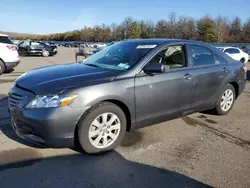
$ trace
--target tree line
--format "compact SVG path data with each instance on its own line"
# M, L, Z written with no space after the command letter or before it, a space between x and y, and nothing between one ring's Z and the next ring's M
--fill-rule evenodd
M47 35L39 35L13 36L13 38L21 40L29 38L29 39L42 40L69 41L101 42L117 41L129 38L167 38L186 39L197 40L205 42L217 42L221 43L228 42L243 42L250 43L250 17L244 24L239 17L235 17L233 20L229 21L226 17L220 16L213 18L207 15L199 19L195 19L187 16L178 16L174 13L171 13L167 20L163 19L156 22L149 20L136 20L131 17L127 17L119 24L114 23L110 25L103 24L92 27L85 27L81 29L66 32Z

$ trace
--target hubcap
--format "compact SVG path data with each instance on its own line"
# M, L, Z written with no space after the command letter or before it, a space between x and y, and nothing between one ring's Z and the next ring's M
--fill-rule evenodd
M227 89L223 94L221 99L221 103L219 104L221 104L221 108L224 112L228 111L231 107L233 103L234 96L233 95L233 91L231 89Z
M100 115L92 122L90 127L88 136L91 144L95 147L98 148L105 148L109 146L115 142L120 132L121 126L119 118L113 113L107 112L109 113L104 113Z

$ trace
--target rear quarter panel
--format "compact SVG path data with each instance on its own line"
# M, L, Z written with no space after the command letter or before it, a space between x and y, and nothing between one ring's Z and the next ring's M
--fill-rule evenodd
M222 89L229 83L233 83L231 82L237 83L238 86L238 88L239 86L237 95L240 95L243 91L245 87L246 81L246 74L242 69L242 67L245 65L240 62L233 60L230 61L229 60L227 65L228 73L224 80L222 87Z

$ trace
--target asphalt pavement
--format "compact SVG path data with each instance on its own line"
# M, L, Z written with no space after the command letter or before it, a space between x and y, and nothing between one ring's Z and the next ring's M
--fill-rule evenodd
M74 48L59 48L59 53L55 56L46 58L37 56L27 57L21 57L21 63L13 71L0 76L0 188L29 187L43 187L62 188L66 187L115 188L165 187L201 187L250 188L250 182L250 82L248 82L245 91L237 100L231 113L225 116L217 116L207 113L198 113L141 129L131 133L127 133L121 145L115 151L99 155L87 155L71 149L61 149L39 148L17 137L10 126L10 118L7 108L7 95L15 79L27 71L44 66L75 62ZM247 77L250 81L250 71Z

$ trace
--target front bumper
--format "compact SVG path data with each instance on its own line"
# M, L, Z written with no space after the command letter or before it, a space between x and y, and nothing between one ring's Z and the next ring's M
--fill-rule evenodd
M15 60L17 61L5 62L6 69L11 69L17 66L20 62L20 60Z
M82 114L82 110L68 107L62 107L64 108L52 109L41 109L19 110L10 110L12 126L18 136L33 143L46 147L61 148L65 148L67 147L72 148L74 145L74 135L76 126Z
M41 146L57 148L67 148L65 147L73 148L74 144L75 129L78 122L82 115L88 108L75 108L67 106L66 107L50 108L26 109L25 105L33 99L35 95L16 86L14 86L10 91L8 99L9 113L10 111L12 125L15 131L18 136L31 142L37 144Z

